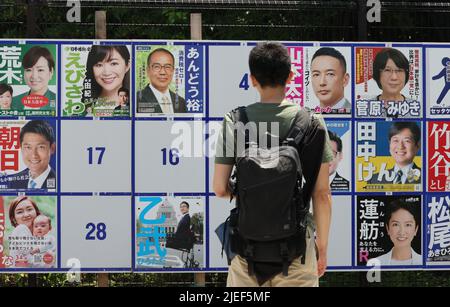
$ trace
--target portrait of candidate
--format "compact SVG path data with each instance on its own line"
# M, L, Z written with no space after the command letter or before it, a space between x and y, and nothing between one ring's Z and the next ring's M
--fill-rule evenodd
M384 174L380 173L376 174L370 179L369 183L381 183L404 184L420 184L421 180L421 169L413 161L420 148L420 129L416 122L394 122L389 129L389 151L391 156L395 161L395 165Z
M330 186L331 190L336 191L349 191L349 181L337 173L337 169L339 165L343 158L343 154L342 149L343 148L341 139L335 132L328 130L329 137L330 141L330 145L332 149L333 153L333 160L329 164L329 178Z
M123 87L118 90L118 96L119 100L118 104L115 108L114 110L117 111L123 110L128 111L129 109L129 91L127 88L123 88Z
M347 70L345 57L336 49L328 47L324 47L317 50L313 56L311 64L312 84L314 92L320 102L320 108L343 109L348 109L350 112L351 106L349 100L344 97L344 88L348 85L350 78Z
M401 94L401 90L405 87L409 79L409 62L405 55L399 50L392 48L383 48L376 56L373 63L373 78L376 82L378 86L382 91L382 93L373 99L384 102L385 107L387 106L387 102L392 101L408 101L412 98L408 98Z
M3 110L10 110L11 108L12 101L13 91L12 87L6 84L1 83L0 86L0 109Z
M414 241L420 240L420 234L419 230L420 222L420 206L407 202L402 199L398 199L391 202L386 208L387 210L385 218L385 223L386 231L391 241L388 245L393 246L390 251L376 258L380 263L380 265L422 265L422 256L414 250L413 245L420 246L420 242L413 244Z
M32 120L23 126L20 133L20 145L23 161L27 168L16 174L11 175L12 179L9 183L9 189L52 189L56 188L56 176L54 171L49 164L51 157L56 151L55 139L53 129L48 122L41 120Z
M24 72L24 79L30 90L26 92L13 97L12 108L14 110L22 110L26 107L23 103L23 99L30 95L41 96L43 100L48 100L46 105L39 108L39 110L50 110L56 106L56 94L49 89L49 84L53 77L55 70L55 61L52 54L47 48L40 46L34 46L26 52L23 58L22 65Z
M175 58L171 52L163 48L157 48L150 53L147 58L147 63L146 72L149 82L143 90L137 92L137 113L162 113L166 114L181 113L186 113L187 111L185 99L170 90L169 86L173 79L175 68Z

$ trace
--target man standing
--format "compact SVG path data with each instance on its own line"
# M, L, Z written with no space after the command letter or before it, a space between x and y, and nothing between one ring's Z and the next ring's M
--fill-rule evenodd
M26 169L16 174L12 175L12 179L9 183L9 189L56 189L56 176L54 171L49 164L52 154L56 152L56 147L53 130L47 121L39 120L32 120L23 126L20 133L20 143L22 158L27 167Z
M187 112L185 99L170 90L169 89L169 85L172 81L175 68L175 59L171 52L163 48L157 48L148 55L146 71L150 83L142 90L137 92L137 113L161 113L166 114L183 113Z
M191 232L190 225L189 204L185 201L184 201L180 203L180 211L182 215L182 216L177 226L177 228L175 234L177 241L184 241L188 240L189 237Z
M349 191L349 181L343 177L338 174L337 170L339 163L343 160L342 147L342 140L337 134L332 131L328 130L330 141L330 145L333 152L333 159L330 163L329 172L329 177L330 187L332 191Z
M350 77L346 69L346 61L343 55L336 49L328 47L324 47L317 50L313 56L311 64L312 84L315 94L320 102L320 106L323 112L327 112L327 108L329 108L340 111L344 113L351 113L351 104L344 96L344 88L348 85Z
M305 188L311 183L314 218L316 229L316 240L314 240L314 223L308 213L307 222L305 264L302 264L300 258L296 258L289 264L287 277L283 272L283 263L254 262L254 274L249 274L249 268L247 260L240 255L233 258L228 273L227 286L244 286L249 287L261 285L266 286L318 286L318 278L324 274L326 268L327 256L328 236L331 218L331 198L328 180L329 163L333 157L327 141L313 139L304 149L300 157L301 164L306 178ZM268 42L259 44L250 52L249 63L252 84L258 91L262 101L246 106L246 113L251 124L255 124L259 135L268 134L268 130L262 132L258 127L269 127L276 123L279 128L279 140L285 139L293 121L300 109L298 105L287 102L285 98L285 89L292 77L290 57L288 51L282 44ZM217 143L213 187L216 196L230 199L232 192L229 182L235 160L233 132L234 128L231 112L225 115L222 130ZM321 161L317 159L317 152L324 152ZM325 126L322 119L321 128L325 134ZM318 255L316 255L315 242L318 248Z

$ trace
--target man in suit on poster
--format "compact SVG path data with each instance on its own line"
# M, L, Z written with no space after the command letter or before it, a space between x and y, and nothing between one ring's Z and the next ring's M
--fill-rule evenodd
M8 186L9 189L56 189L56 174L49 164L50 163L51 155L55 153L56 149L55 139L53 129L48 122L41 120L32 120L23 126L20 132L20 146L23 160L27 168L16 174L11 175L11 180Z
M329 170L329 177L330 187L332 191L349 191L349 181L343 177L338 174L337 169L339 165L343 158L342 147L342 140L337 134L332 131L328 130L330 140L330 144L333 152L333 159L330 163Z
M170 90L169 85L172 81L175 69L175 58L171 52L163 48L157 48L148 55L146 71L150 83L145 86L146 87L137 93L137 113L161 113L166 114L183 113L187 113L186 103L185 99Z
M420 129L416 122L394 122L389 129L389 150L392 157L395 161L395 164L393 168L374 174L368 183L371 184L421 184L421 168L416 165L413 161L420 148Z

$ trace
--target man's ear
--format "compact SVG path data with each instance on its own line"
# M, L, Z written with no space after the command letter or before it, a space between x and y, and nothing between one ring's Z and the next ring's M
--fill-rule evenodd
M54 154L56 151L56 145L54 142L50 147L51 154Z
M250 77L251 83L253 87L257 87L259 84L259 83L254 76L250 74Z
M343 83L343 87L346 87L348 84L350 79L350 75L347 73L345 73L343 81L344 81Z

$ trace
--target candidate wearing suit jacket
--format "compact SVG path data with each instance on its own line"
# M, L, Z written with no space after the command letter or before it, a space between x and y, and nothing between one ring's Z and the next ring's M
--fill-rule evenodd
M421 169L414 162L406 167L401 168L397 165L390 169L386 171L385 175L377 173L372 176L368 183L371 184L421 184ZM401 170L401 173L398 171ZM381 178L377 177L381 176Z
M333 160L329 162L329 177L330 187L332 191L350 191L350 185L348 180L338 174L337 169L340 162L342 161L343 157L342 151L343 147L341 138L333 131L329 130L328 133L330 141L330 145L333 153Z
M12 179L9 184L10 189L56 189L56 174L54 170L49 166L45 173L42 175L42 179L35 179L36 185L37 186L31 187L35 184L30 183L30 171L28 168L18 173L10 176Z
M8 182L8 189L56 189L56 180L55 171L49 166L51 155L55 153L56 147L54 137L53 129L47 121L41 120L31 120L23 126L20 132L20 144L23 161L27 168L16 174L10 175L11 181Z
M158 48L149 53L147 60L146 72L149 82L146 87L137 93L137 113L162 113L166 114L179 113L187 113L186 103L183 98L169 90L169 86L173 78L175 67L175 59L173 55L169 50L162 48Z
M178 238L186 238L190 233L190 217L189 213L186 213L180 220L177 226L176 232L174 233L178 240Z
M345 109L347 114L351 112L351 104L344 96L344 89L349 84L350 76L347 72L346 61L345 57L336 49L329 47L322 47L315 52L312 58L311 65L311 81L314 92L320 103L320 107L323 109L329 108L334 109Z
M145 88L137 93L137 113L164 113L161 107L160 103L150 85L149 83ZM187 111L185 99L173 92L169 90L170 98L173 110L173 113L186 113ZM162 96L161 92L156 95Z
M381 184L385 183L400 184L421 184L421 170L413 161L420 148L420 129L416 122L393 122L389 131L389 150L392 157L395 161L395 167L388 170L383 174L374 174L368 183Z
M349 191L350 187L349 182L348 180L341 176L336 172L334 177L330 183L330 187L332 191Z

